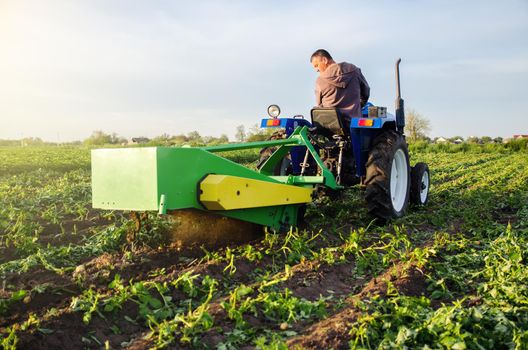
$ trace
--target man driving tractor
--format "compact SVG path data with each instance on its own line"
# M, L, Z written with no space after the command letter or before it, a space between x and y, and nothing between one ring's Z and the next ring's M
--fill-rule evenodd
M315 94L317 107L331 107L338 108L345 123L347 132L352 117L361 117L361 109L368 101L370 92L370 88L360 69L354 65L346 62L338 63L335 62L329 52L323 49L319 49L311 55L311 63L316 71L320 73L316 81Z

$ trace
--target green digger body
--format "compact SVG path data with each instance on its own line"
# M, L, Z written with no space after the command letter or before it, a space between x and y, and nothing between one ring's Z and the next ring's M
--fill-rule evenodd
M201 199L204 194L200 186L209 175L224 175L235 177L242 187L259 183L261 189L260 194L253 193L255 203L259 203L259 197L267 195L266 186L262 186L262 182L269 183L269 189L275 188L274 184L283 184L276 191L293 194L298 187L313 189L317 183L335 189L339 188L332 173L325 168L308 138L306 127L300 127L288 139L197 148L156 147L134 148L97 149L92 151L92 200L94 208L140 211L157 211L161 214L180 209L194 209L211 211L217 214L278 229L284 225L296 225L298 218L299 207L312 199L297 199L288 204L277 199L276 203L267 201L265 206L259 207L243 202L238 189L233 189L241 198L241 204L238 209L224 210L209 210ZM305 146L323 169L322 176L271 176L272 170L288 152L290 147ZM225 152L251 148L280 147L257 172L215 154L217 152Z

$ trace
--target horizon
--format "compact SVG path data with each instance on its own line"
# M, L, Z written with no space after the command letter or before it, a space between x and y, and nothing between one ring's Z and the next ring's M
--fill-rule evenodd
M318 48L327 48L338 62L347 61L361 68L371 88L371 103L387 107L393 114L395 94L394 61L401 56L401 88L406 107L416 110L431 122L430 137L477 136L504 137L528 133L525 83L528 79L528 3L521 0L510 0L499 3L488 1L433 1L426 4L404 1L367 4L361 2L329 1L323 10L316 2L223 2L205 1L198 4L130 1L73 3L55 0L44 3L35 0L15 1L0 0L0 97L1 139L17 140L33 136L48 142L82 141L98 130L127 138L185 134L196 130L203 136L219 137L222 133L233 139L237 125L244 125L247 130L267 115L266 109L269 104L280 104L284 116L302 114L307 118L314 103L314 85L317 74L309 63L310 54ZM332 25L321 23L321 10Z
M41 141L44 143L55 145L78 143L82 143L92 136L96 132L102 132L107 135L115 134L116 137L124 139L129 142L136 138L145 138L151 141L159 137L164 136L163 134L152 136L154 137L148 137L140 135L138 136L126 137L113 132L108 132L101 130L95 130L84 139L77 139L66 141L60 141L46 140L39 137L29 136L18 139L0 138L0 141L13 142L18 142L30 140ZM499 138L506 140L512 140L518 138L527 138L528 134L515 134L513 135L504 137L491 135L483 135L479 136L473 135L466 136L458 135L447 136L443 135L438 135L433 137L427 136L428 139L432 142L440 138L448 140L461 138L464 142L474 138L481 139L489 136L493 140ZM195 130L185 133L168 135L169 139L188 135L194 132L198 132L200 138L208 138L219 139L224 135L228 136L229 142L233 142L234 136L230 136L225 133L217 136L202 134ZM250 135L246 128L246 138ZM424 139L419 139L420 141Z

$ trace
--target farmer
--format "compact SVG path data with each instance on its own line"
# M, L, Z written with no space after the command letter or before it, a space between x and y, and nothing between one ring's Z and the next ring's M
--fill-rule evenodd
M338 63L335 62L329 52L323 49L319 49L311 55L311 63L316 71L320 73L316 81L315 94L317 107L334 107L338 108L342 115L345 123L345 129L348 130L352 117L361 117L361 108L367 103L370 93L370 89L368 84L360 69L354 65L346 62Z

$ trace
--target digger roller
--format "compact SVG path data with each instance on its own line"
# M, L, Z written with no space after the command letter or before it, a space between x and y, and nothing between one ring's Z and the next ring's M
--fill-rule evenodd
M350 125L345 125L338 109L330 108L313 108L310 121L298 116L291 118L278 118L281 109L274 104L267 109L270 117L261 120L261 127L281 130L281 137L266 141L193 148L159 147L99 149L92 151L92 199L94 208L139 211L154 211L165 214L180 210L193 210L265 226L278 230L285 226L295 226L301 218L304 206L312 201L321 188L337 191L358 183L365 187L365 197L369 212L376 217L387 219L403 216L411 202L416 205L423 205L427 202L430 182L429 168L422 162L411 168L403 130L405 122L403 101L400 96L398 59L396 66L397 95L395 116L386 112L386 108L368 104L362 108L362 117L352 118ZM257 170L253 170L217 155L220 152L238 151L244 149L263 149Z

